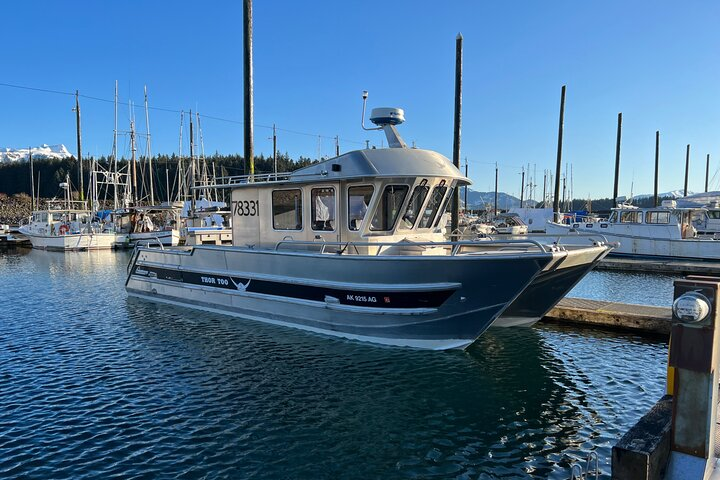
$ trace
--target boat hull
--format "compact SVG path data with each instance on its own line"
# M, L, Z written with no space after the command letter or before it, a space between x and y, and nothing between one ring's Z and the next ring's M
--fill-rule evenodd
M720 261L720 241L712 238L670 238L672 233L670 227L658 226L649 226L645 235L631 235L616 231L621 227L611 224L599 231L594 232L587 228L582 228L585 224L579 224L578 228L574 228L570 225L563 225L549 222L547 228L549 234L571 235L576 232L601 234L609 241L619 243L608 256L615 257L627 257L678 260L699 260ZM602 223L594 223L594 228L599 229Z
M548 265L518 297L512 302L498 319L493 323L491 327L531 326L540 320L583 278L612 250L609 246L602 245L594 247L574 248L569 246L565 255Z
M156 245L160 244L164 246L178 246L180 242L180 234L178 230L174 229L170 230L163 230L150 232L130 233L129 238L130 245L133 246L137 244L150 245Z
M130 265L126 288L129 295L150 300L228 314L330 335L382 344L433 349L463 348L472 343L544 268L553 259L550 253L440 256L387 256L345 255L255 250L239 247L196 247L189 249L165 249L138 248Z
M58 235L50 236L38 235L25 230L21 229L21 233L29 239L33 248L46 250L61 251L104 250L127 247L127 236L112 233L76 234Z

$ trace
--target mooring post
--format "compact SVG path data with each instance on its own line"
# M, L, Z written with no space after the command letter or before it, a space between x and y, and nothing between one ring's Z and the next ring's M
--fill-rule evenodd
M243 10L244 56L243 54L244 66L244 151L245 161L249 163L249 170L250 178L252 181L254 174L253 128L253 86L252 35L252 0L243 0Z
M658 199L658 183L659 161L659 152L660 132L656 130L655 153L655 165L654 188L654 205L656 208L659 204Z
M561 91L561 98L558 133L557 157L555 182L553 212L554 210L555 221L560 221L560 182L562 158L562 148L564 124L564 114L565 104L566 86L563 84Z
M619 171L620 167L621 136L622 128L622 112L618 113L617 133L616 144L615 167L614 186L612 202L613 206L617 206L616 203L618 196Z
M455 81L454 123L453 154L453 163L458 170L460 169L460 152L461 130L462 91L462 58L463 38L461 33L458 33L456 40L456 58ZM456 188L453 193L452 209L451 214L451 230L454 234L459 226L459 192Z
M707 154L706 163L706 167L705 186L705 192L708 192L709 174L710 158L710 154Z
M670 345L668 386L672 388L673 402L672 411L671 452L666 479L707 479L712 472L714 465L718 394L718 373L717 362L720 351L720 310L718 303L720 299L720 278L692 276L674 281L673 322Z
M685 173L684 192L684 196L687 196L688 190L688 176L689 170L690 148L690 144L688 144L686 150L686 160Z

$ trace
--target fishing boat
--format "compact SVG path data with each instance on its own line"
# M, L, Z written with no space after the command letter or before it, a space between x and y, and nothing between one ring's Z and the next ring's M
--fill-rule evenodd
M66 251L111 249L127 247L127 235L117 233L113 225L102 221L96 213L86 208L85 202L71 200L69 177L66 181L60 184L60 188L64 190L64 200L50 201L47 210L33 211L31 216L26 223L19 228L19 232L26 236L32 244L33 248L49 250Z
M405 120L401 109L374 109L370 120L387 134L389 148L353 151L291 173L224 178L216 187L231 189L233 245L170 248L136 247L128 267L126 290L130 296L243 317L325 334L381 344L435 349L464 348L481 335L526 288L568 254L565 249L531 240L446 241L440 223L455 187L471 184L444 156L432 151L407 148L394 127Z
M706 210L698 208L679 208L674 200L665 200L660 207L648 208L641 208L631 205L622 205L613 209L607 220L593 221L587 220L562 224L547 222L547 232L554 234L572 234L578 232L595 232L600 233L609 240L620 244L612 251L611 256L684 260L720 260L720 241L708 235L698 235L698 227L707 216Z

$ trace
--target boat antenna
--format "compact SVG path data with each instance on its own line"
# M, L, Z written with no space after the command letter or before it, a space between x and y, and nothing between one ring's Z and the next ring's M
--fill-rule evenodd
M404 115L404 111L400 108L387 107L383 108L374 108L371 112L370 117L370 121L378 126L367 128L364 124L364 119L368 94L366 90L362 94L363 100L362 119L361 124L362 128L367 131L374 130L383 130L386 136L389 148L407 148L406 144L399 134L395 126L401 124L405 121Z

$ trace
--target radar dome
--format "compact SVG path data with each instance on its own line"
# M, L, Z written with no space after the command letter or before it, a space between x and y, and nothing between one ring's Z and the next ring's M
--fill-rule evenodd
M371 122L381 127L387 125L398 125L404 123L405 120L404 115L404 110L400 108L385 107L383 108L376 108L372 109L370 117Z

